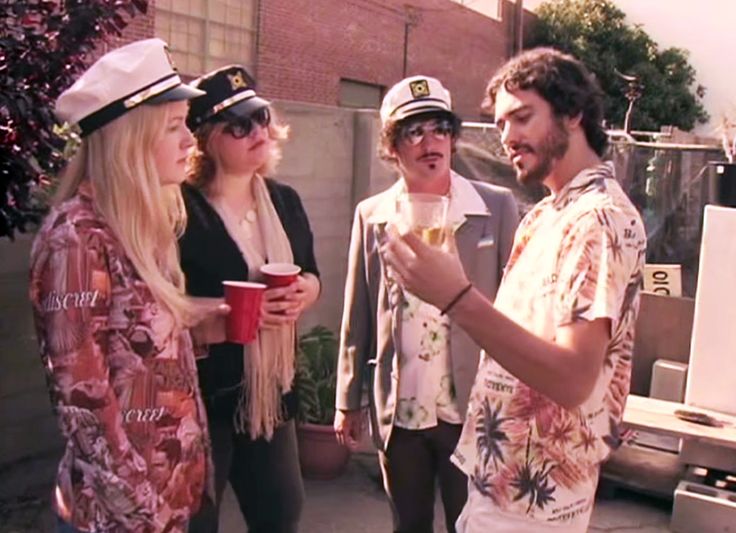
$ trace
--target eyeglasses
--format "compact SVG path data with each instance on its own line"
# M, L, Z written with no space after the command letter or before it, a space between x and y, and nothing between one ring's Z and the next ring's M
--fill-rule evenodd
M249 117L243 118L239 118L235 120L229 120L227 124L223 129L223 132L228 134L237 139L241 139L250 135L254 128L254 124L257 124L262 127L267 127L271 121L271 115L268 107L264 107L252 113Z
M454 133L454 127L452 121L447 119L434 120L410 124L408 124L401 128L399 135L401 139L405 141L410 145L415 146L420 144L428 133L431 133L435 139L440 140L446 139Z

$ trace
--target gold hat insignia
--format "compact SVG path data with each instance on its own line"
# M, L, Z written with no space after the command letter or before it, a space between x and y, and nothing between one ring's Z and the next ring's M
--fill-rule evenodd
M243 77L242 73L238 73L231 75L227 75L230 82L232 89L235 90L242 88L247 88L247 83Z
M426 97L430 95L430 91L428 81L423 79L410 82L410 90L413 98L419 98Z

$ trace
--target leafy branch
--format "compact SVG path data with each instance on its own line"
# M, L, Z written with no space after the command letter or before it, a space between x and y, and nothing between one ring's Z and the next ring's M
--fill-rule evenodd
M316 326L300 337L294 388L297 393L299 404L297 416L300 421L318 424L331 424L334 418L335 408L338 350L338 342L333 332L323 326Z
M130 19L138 13L147 11L149 0L0 0L0 237L7 236L13 239L15 231L25 231L28 224L38 222L46 206L41 194L64 164L65 139L53 131L57 123L53 114L54 103L59 94L73 82L96 54L98 45L110 36L121 36Z

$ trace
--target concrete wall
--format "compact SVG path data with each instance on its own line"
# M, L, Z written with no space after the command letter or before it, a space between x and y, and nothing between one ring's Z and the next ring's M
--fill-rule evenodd
M0 465L21 458L49 452L59 448L61 443L55 421L52 416L42 368L38 353L28 296L28 259L30 252L31 235L19 235L15 242L0 238Z
M284 146L284 158L276 173L276 178L295 187L301 196L315 236L315 248L323 282L323 291L318 304L303 317L301 330L320 323L338 332L340 322L348 245L354 205L361 199L387 186L392 180L388 168L377 159L375 148L378 132L378 113L283 101L275 103L275 107L291 129L290 139ZM14 242L0 239L0 473L3 464L34 456L57 452L61 444L55 420L52 416L36 342L28 299L28 259L32 236L22 235Z
M317 306L304 317L303 328L320 323L338 332L342 308L347 255L354 205L361 199L387 186L391 181L389 169L377 157L375 148L378 136L378 117L375 111L357 111L341 108L284 101L274 104L291 128L290 138L284 146L284 157L275 174L276 178L294 187L299 193L306 208L315 238L315 250L323 284L323 291Z

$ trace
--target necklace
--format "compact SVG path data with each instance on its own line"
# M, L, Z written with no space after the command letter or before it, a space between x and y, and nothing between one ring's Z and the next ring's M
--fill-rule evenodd
M257 213L256 209L252 208L248 210L247 210L245 214L241 220L241 225L245 223L250 224L254 223L257 219Z
M257 223L258 218L256 208L252 208L247 210L245 214L240 219L238 223L239 228L243 233L245 237L249 239L253 237L253 235L256 230L253 226Z

